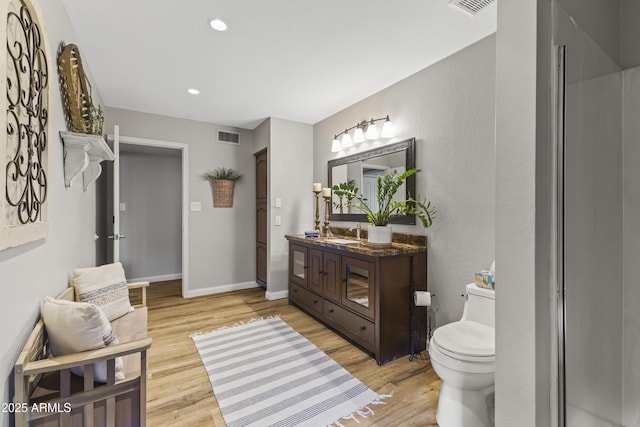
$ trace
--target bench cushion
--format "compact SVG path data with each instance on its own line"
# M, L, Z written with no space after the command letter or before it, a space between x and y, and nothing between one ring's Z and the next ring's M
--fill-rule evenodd
M119 342L123 343L136 340L147 338L147 307L138 307L133 311L111 322L111 325L115 334L118 338ZM124 378L127 379L140 375L140 358L138 354L133 354L123 357L123 370Z

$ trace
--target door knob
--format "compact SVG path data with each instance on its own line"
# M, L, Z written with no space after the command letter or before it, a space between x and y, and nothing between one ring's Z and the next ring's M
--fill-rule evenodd
M109 239L118 240L126 238L126 235L116 234L112 235L109 235L108 237Z

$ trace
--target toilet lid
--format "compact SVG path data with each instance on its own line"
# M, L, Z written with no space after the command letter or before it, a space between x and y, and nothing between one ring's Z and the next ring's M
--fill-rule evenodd
M471 321L458 321L440 327L436 329L433 335L433 339L439 347L450 352L464 356L487 357L495 355L495 330L485 325Z

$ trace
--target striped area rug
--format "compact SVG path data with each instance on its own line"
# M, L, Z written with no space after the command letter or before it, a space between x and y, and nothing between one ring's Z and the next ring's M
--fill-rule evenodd
M355 419L356 415L366 416L374 413L367 405L384 403L380 400L389 396L376 394L278 317L272 317L267 319L253 320L248 323L193 336L197 348L209 377L223 417L229 427L254 426L325 426L334 424L340 426L341 419Z

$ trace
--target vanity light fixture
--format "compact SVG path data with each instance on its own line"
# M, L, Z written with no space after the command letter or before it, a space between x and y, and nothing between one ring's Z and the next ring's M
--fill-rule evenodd
M338 152L345 148L349 148L355 143L360 143L366 140L374 140L380 138L390 138L395 136L393 125L388 115L384 117L361 122L352 127L346 129L342 132L334 136L331 149L332 152ZM378 130L375 122L381 121L384 120L384 121L380 135L378 135ZM355 129L353 139L349 133L349 132ZM342 136L341 140L338 138Z
M209 24L214 30L219 31L226 31L228 27L226 23L220 19L216 18L209 21Z

